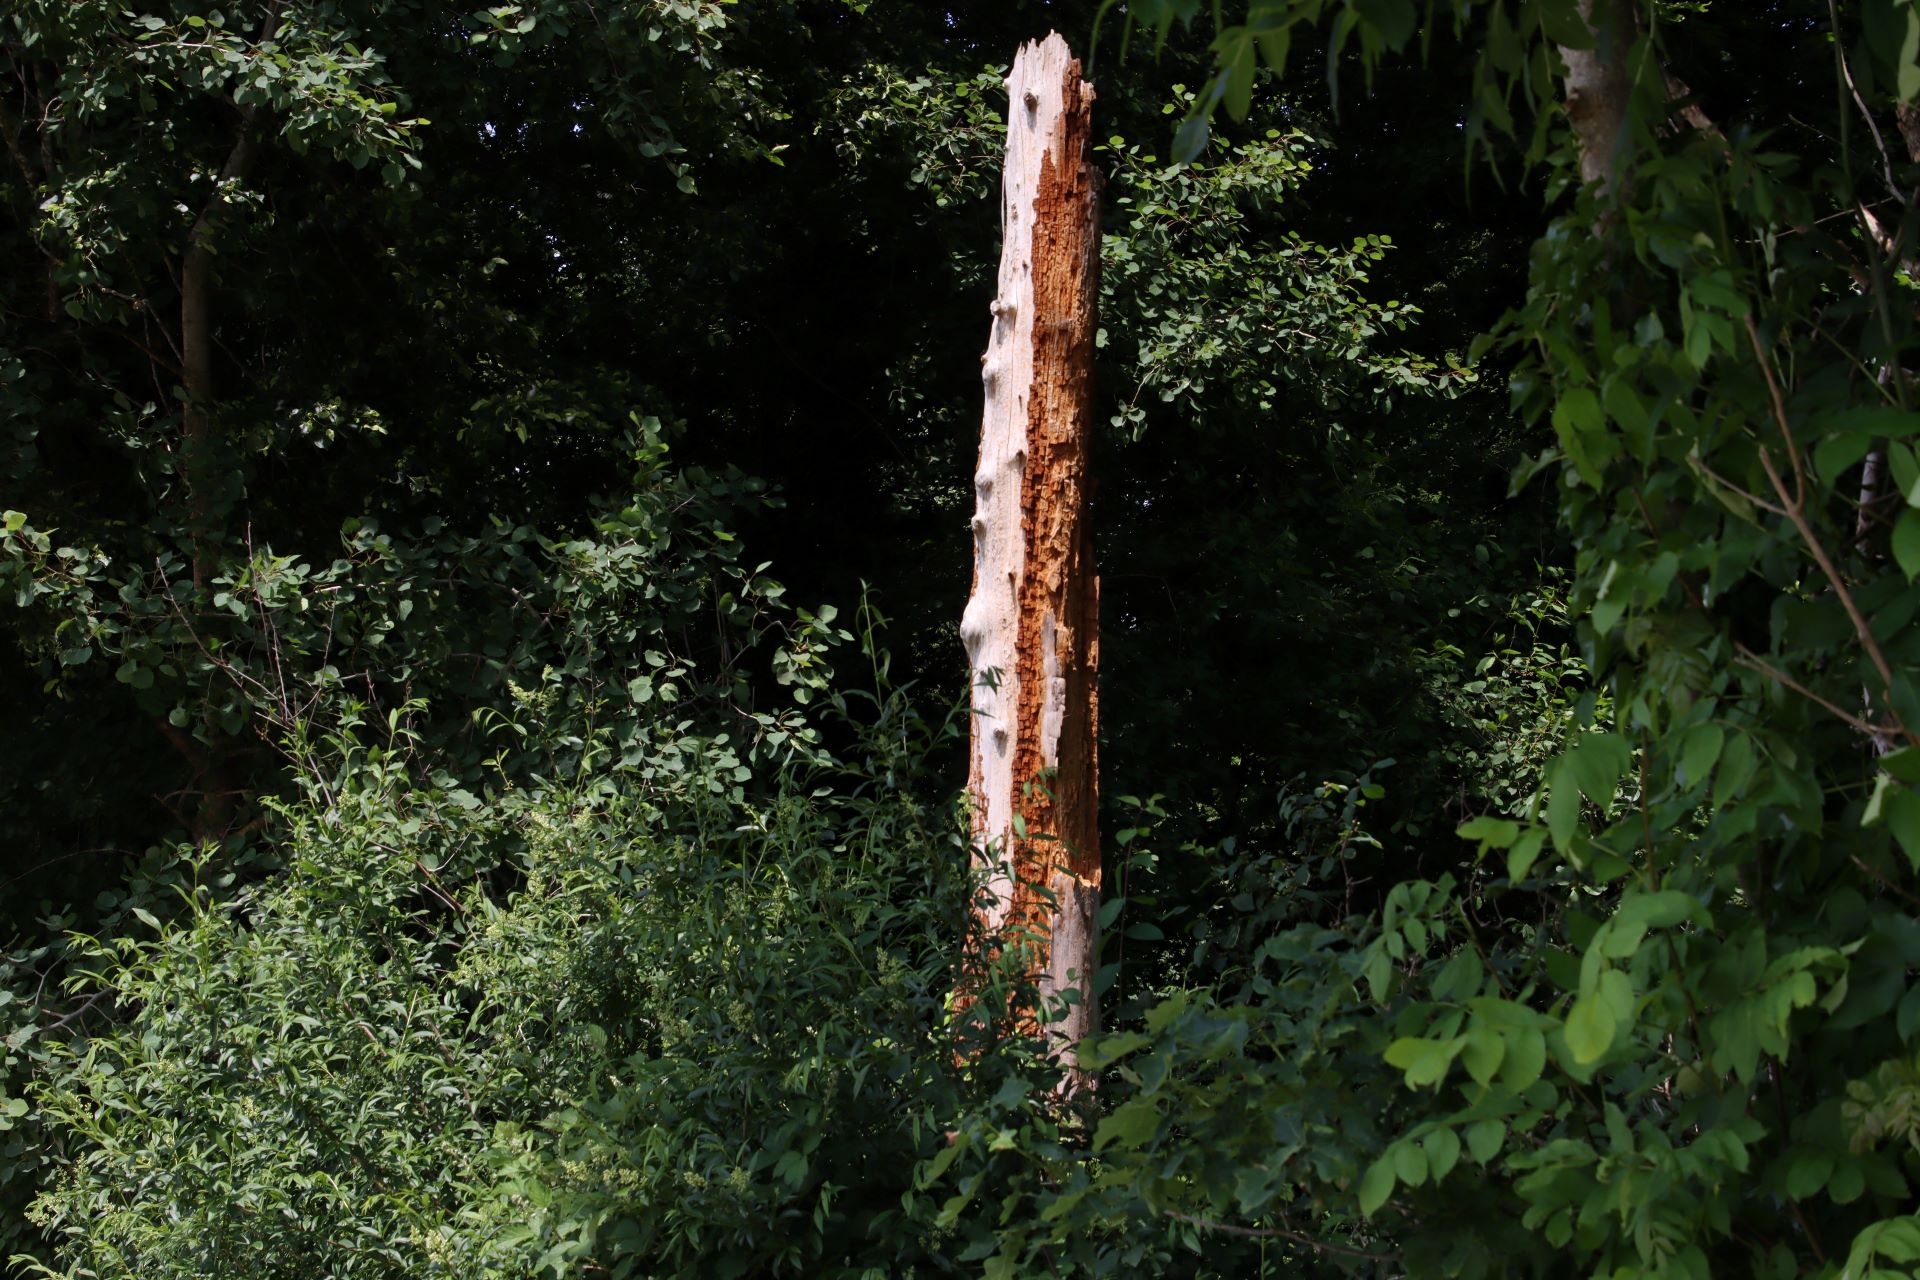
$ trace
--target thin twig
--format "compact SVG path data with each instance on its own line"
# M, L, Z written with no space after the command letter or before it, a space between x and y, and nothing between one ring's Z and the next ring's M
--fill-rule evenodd
M1888 730L1883 726L1877 726L1856 716L1798 682L1784 672L1767 663L1745 645L1737 645L1737 663L1763 674L1791 690L1814 702L1858 731L1873 736L1884 735Z
M1834 37L1835 58L1851 96L1868 126L1881 160L1883 176L1891 193L1897 197L1900 189L1893 176L1889 154L1879 127L1863 98L1853 77L1839 37L1840 25L1835 0L1827 0Z
M1283 1228L1253 1228L1209 1220L1167 1209L1164 1216L1204 1229L1247 1238L1274 1238L1285 1239L1324 1252L1376 1262L1395 1262L1399 1260L1396 1255L1381 1254L1322 1240Z
M1787 486L1766 447L1759 444L1758 453L1763 467L1790 520L1840 600L1861 641L1890 695L1893 687L1893 672L1872 630L1826 549L1807 519L1801 501L1789 499ZM1804 475L1785 412L1784 401L1761 342L1753 315L1750 311L1745 318L1749 339L1770 391L1777 424L1785 442L1796 474L1804 486ZM1920 741L1899 719L1896 712L1896 728L1910 741ZM1860 724L1857 718L1848 716L1849 723Z
M1857 855L1851 855L1852 862L1861 870L1884 887L1910 903L1920 906L1920 897L1903 888L1866 862Z
M1753 314L1750 310L1744 318L1751 344L1762 372L1769 394L1774 416L1788 454L1795 478L1795 495L1789 506L1799 508L1805 504L1805 474L1800 453L1792 437L1782 391L1774 375L1770 359L1763 350ZM1782 503L1788 502L1785 495L1780 493Z

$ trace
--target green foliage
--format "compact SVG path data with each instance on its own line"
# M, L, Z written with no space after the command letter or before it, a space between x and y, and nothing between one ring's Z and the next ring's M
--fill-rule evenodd
M36 1092L59 1169L32 1211L63 1261L30 1274L182 1276L698 1274L898 1274L927 1244L911 1187L914 1161L941 1147L941 1120L962 1093L956 1022L943 1007L970 886L951 806L924 808L898 787L859 785L890 770L901 783L942 734L890 696L859 732L871 750L852 777L789 751L750 775L726 734L687 733L636 754L605 728L580 736L578 714L547 692L519 694L516 726L547 761L532 783L473 794L439 785L405 730L363 725L335 735L302 798L286 808L286 871L232 899L214 891L204 858L183 865L175 918L76 946L73 987L119 1013L85 1040L53 1042Z
M1226 147L1219 159L1207 165L1167 166L1153 150L1115 135L1101 151L1107 172L1108 231L1104 239L1102 317L1109 331L1136 335L1136 354L1124 368L1128 383L1111 424L1124 434L1139 435L1148 417L1139 402L1150 391L1163 402L1207 402L1208 384L1216 382L1243 412L1270 412L1284 396L1336 405L1356 396L1452 389L1475 379L1455 355L1444 362L1378 350L1379 339L1404 328L1420 308L1395 301L1375 303L1361 293L1369 268L1392 248L1390 239L1362 235L1343 249L1315 244L1291 229L1277 236L1252 234L1284 216L1286 203L1310 177L1316 140L1300 129L1269 128L1261 138ZM1191 103L1194 95L1176 87L1177 102Z

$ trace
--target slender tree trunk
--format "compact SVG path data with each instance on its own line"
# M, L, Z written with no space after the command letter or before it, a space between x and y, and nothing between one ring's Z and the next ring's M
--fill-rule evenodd
M250 114L241 120L239 135L217 179L215 192L196 218L180 268L180 326L182 365L182 445L178 473L186 493L193 579L196 589L204 589L215 567L216 525L210 411L216 396L213 367L215 237L225 220L227 185L247 172L252 155Z
M192 575L195 589L204 589L217 567L218 524L210 412L215 402L214 355L216 242L230 214L229 185L246 176L254 160L254 106L237 107L238 125L231 148L216 179L213 192L194 220L180 268L180 347L182 371L182 446L177 470L186 494ZM280 2L270 2L255 41L260 50L270 46L276 36Z
M985 408L975 483L974 583L961 627L973 680L970 778L976 857L990 863L990 901L980 922L988 936L1025 949L1046 1010L1026 1013L1030 1026L1047 1019L1059 1053L1071 1064L1072 1044L1095 1028L1100 866L1097 821L1097 720L1098 594L1086 517L1098 255L1098 175L1091 161L1091 88L1058 33L1021 47L1009 78L1010 114L1003 185L1003 248L989 345L983 360Z
M229 185L246 176L254 160L255 109L241 106L234 142L215 181L214 190L194 220L180 267L180 338L182 401L182 441L176 472L185 491L192 580L197 595L205 591L219 568L221 521L219 487L227 483L215 445L211 414L217 398L214 358L217 241L230 213ZM203 795L193 824L197 840L223 839L234 827L236 806L245 793L236 780L235 753L210 716L204 721L207 745L200 774ZM279 1L269 4L256 41L263 48L272 42L277 30Z
M1579 0L1579 16L1593 34L1593 47L1581 49L1560 45L1559 52L1566 69L1564 108L1580 149L1582 179L1611 192L1619 178L1618 154L1626 131L1632 89L1627 57L1636 31L1632 7L1626 0Z

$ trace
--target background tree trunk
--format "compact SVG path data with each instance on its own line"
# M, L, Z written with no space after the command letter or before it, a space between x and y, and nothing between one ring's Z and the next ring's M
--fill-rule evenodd
M1097 964L1100 867L1097 822L1097 724L1098 594L1085 515L1098 260L1098 175L1090 160L1092 91L1060 35L1021 47L1008 80L1010 109L1003 187L1003 246L989 347L983 359L985 405L976 483L974 583L962 626L973 685L970 781L976 857L994 861L983 925L988 937L1031 947L1031 965L1044 1003L1071 1002L1051 1028L1065 1057L1098 1020L1091 979Z
M1580 17L1593 34L1594 44L1589 48L1558 47L1565 69L1565 110L1580 150L1582 179L1612 192L1617 178L1617 156L1631 98L1631 81L1626 59L1635 34L1632 8L1622 0L1579 0Z

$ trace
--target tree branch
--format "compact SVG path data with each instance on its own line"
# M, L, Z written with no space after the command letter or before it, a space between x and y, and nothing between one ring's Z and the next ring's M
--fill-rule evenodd
M1284 1239L1326 1253L1375 1262L1395 1262L1399 1260L1397 1255L1383 1254L1322 1240L1284 1228L1254 1228L1209 1220L1172 1210L1165 1210L1165 1216L1203 1229L1246 1238L1273 1238Z

